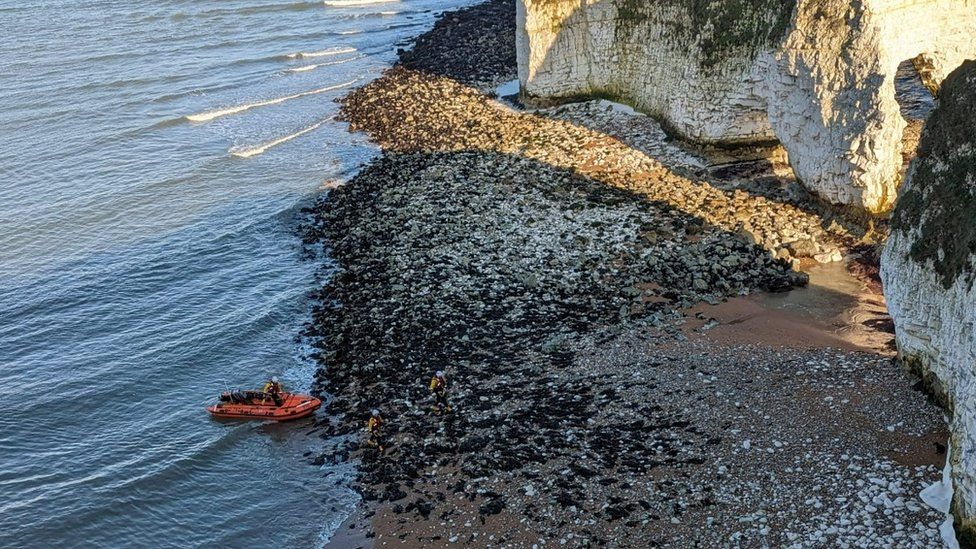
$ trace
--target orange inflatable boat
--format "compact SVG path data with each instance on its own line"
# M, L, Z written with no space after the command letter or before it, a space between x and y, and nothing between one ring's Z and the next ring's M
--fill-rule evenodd
M205 408L211 415L218 418L239 419L255 419L279 421L296 419L309 416L321 406L321 400L317 398L307 395L288 393L281 393L277 399L280 403L276 403L271 394L255 391L234 391L221 394L219 403Z

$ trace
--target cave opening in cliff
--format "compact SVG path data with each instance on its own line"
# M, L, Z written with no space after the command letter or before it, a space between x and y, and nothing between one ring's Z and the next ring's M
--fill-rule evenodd
M923 81L912 60L908 59L899 64L895 80L896 98L900 106L902 115L908 121L925 119L935 106L932 93Z
M908 164L915 155L925 120L935 107L935 99L931 91L925 84L912 59L908 59L899 64L895 79L895 94L902 115L907 123L903 136L903 170L907 169Z

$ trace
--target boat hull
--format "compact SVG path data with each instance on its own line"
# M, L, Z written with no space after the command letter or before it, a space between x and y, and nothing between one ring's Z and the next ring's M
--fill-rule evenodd
M280 406L275 404L268 399L249 399L245 402L221 402L215 405L209 406L205 409L214 417L226 419L244 420L286 421L311 416L321 405L321 400L308 395L285 393L282 397L282 402Z

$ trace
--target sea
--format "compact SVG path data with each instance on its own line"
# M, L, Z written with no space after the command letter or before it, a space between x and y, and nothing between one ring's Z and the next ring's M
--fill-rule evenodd
M313 2L278 0L159 0L144 3L115 0L0 0L0 331L0 547L313 547L325 545L358 501L348 486L352 466L314 465L310 457L322 444L311 418L293 423L229 423L212 420L204 410L222 390L256 388L269 376L278 375L288 390L308 391L315 367L299 334L310 313L309 293L320 281L328 257L309 260L300 241L301 210L326 189L344 181L378 151L335 119L337 98L378 75L410 39L430 27L438 13L476 0L329 0Z
M324 546L358 501L347 487L350 466L313 465L309 454L322 444L312 418L292 423L229 423L212 420L204 409L222 390L257 388L269 376L278 375L288 390L308 391L315 368L299 335L312 307L308 298L328 259L309 260L298 237L302 209L330 186L346 180L377 151L335 119L337 98L375 77L395 59L396 49L431 26L437 14L474 0L331 0L312 2L277 0L159 0L144 3L115 0L0 0L0 297L0 547Z

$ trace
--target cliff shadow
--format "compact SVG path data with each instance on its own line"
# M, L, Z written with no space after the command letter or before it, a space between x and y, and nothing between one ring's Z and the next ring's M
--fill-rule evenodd
M506 498L505 487L469 494L482 521L533 520L552 512L534 507L535 502L553 495L558 509L597 499L591 515L605 512L613 522L639 510L636 504L600 498L606 491L595 484L603 473L635 478L644 473L669 484L717 477L714 465L742 441L727 441L728 423L709 433L690 422L706 394L692 400L682 378L715 356L711 371L734 380L731 391L788 414L788 426L814 432L839 417L850 432L860 432L847 414L831 411L829 418L803 413L793 392L755 389L779 379L766 365L792 375L807 361L785 362L782 349L766 348L764 361L751 352L726 358L718 345L673 351L639 349L629 356L616 346L624 337L646 338L648 328L675 335L686 305L758 289L779 290L803 280L772 250L784 226L813 232L820 220L798 208L740 190L724 190L678 172L609 134L566 121L508 110L446 69L412 70L402 65L344 99L343 114L353 130L367 132L386 152L346 185L331 192L316 209L313 237L327 239L341 269L321 292L314 327L322 341L317 387L336 395L329 408L344 419L323 426L323 436L354 433L363 412L377 406L390 418L387 435L395 441L386 459L363 453L364 500L392 502L427 521L436 507L457 498L432 496L424 481L436 462L436 482L459 472L467 479L513 478L519 492L539 477L559 479L532 499L530 508L506 507L526 498ZM430 372L443 366L460 382L450 389L464 411L432 419L424 410ZM598 537L588 530L584 539L638 545L651 537L691 539L678 522L631 523L618 536ZM635 396L609 375L616 360L621 378L675 364ZM769 470L761 452L743 464L759 468L763 479ZM597 355L586 359L580 347L595 343ZM721 418L741 417L736 403ZM670 380L680 384L673 394L661 388ZM426 64L440 59L427 51Z
M722 445L727 425L696 422L695 404L716 389L707 383L699 396L689 395L685 379L714 356L709 370L729 378L744 399L755 398L778 410L792 410L769 398L792 399L788 392L758 389L783 378L762 371L750 349L735 356L719 343L676 354L662 347L619 353L608 351L623 340L679 342L686 306L701 301L719 301L744 291L786 289L794 280L789 268L761 248L670 205L584 175L577 171L521 155L480 149L387 151L346 184L331 191L314 209L316 237L327 240L340 269L321 291L314 313L314 335L320 340L316 390L331 393L330 412L344 419L320 422L322 437L355 434L364 411L379 408L388 420L384 435L392 442L386 456L352 445L323 459L361 458L362 495L367 502L398 502L407 517L415 510L426 519L434 501L417 490L432 464L472 479L572 467L558 487L541 488L543 497L556 497L563 508L586 500L598 475L652 476L657 479L715 478L714 467L736 442ZM459 411L435 418L427 409L429 375L438 368L450 372L452 401ZM488 521L502 520L501 489L471 497ZM759 364L790 371L806 362L770 349ZM654 521L628 529L637 535L675 536L671 521ZM643 394L619 389L637 372L651 377ZM606 356L586 359L587 344L607 350ZM675 383L679 391L659 390L659 383Z
M753 291L783 291L805 281L785 264L754 244L665 202L611 186L572 170L514 154L467 149L455 151L390 152L366 167L353 181L332 191L317 210L324 219L318 226L343 270L322 297L323 314L352 314L368 301L427 311L409 313L415 324L402 326L379 310L368 313L353 327L354 318L318 324L328 330L348 325L362 346L347 355L364 364L375 360L374 342L396 342L413 361L455 362L490 347L495 354L535 348L558 334L585 333L634 320L664 327L666 319L698 302L715 302ZM385 321L371 326L370 320L381 316Z
M669 263L676 272L690 273L682 263L696 257L711 270L736 272L733 283L720 276L684 276L684 282L652 280L630 281L628 288L646 302L681 303L668 306L675 311L699 300L713 301L757 289L777 291L805 282L806 275L791 270L792 264L777 253L776 245L801 234L821 236L822 248L831 245L827 234L820 232L821 218L798 208L739 190L724 190L699 179L682 175L613 137L570 122L532 113L518 112L497 103L481 91L443 76L396 67L379 79L346 97L342 111L352 130L367 132L390 156L427 155L429 159L473 156L497 161L502 167L521 159L525 177L507 178L505 187L512 190L533 182L526 180L529 174L565 174L587 183L574 189L578 204L565 206L564 218L590 215L582 196L608 195L621 204L646 204L656 212L667 211L667 216L648 215L647 219L597 224L640 229L634 249L654 248L659 240L669 251L647 261ZM816 241L792 247L808 268L819 250ZM452 162L439 162L435 171L469 173L469 169L452 167ZM788 283L769 283L763 279L773 270ZM741 253L740 243L759 249L759 255ZM710 234L708 251L701 250L699 242L703 235ZM738 261L744 257L755 257L756 269ZM381 117L376 115L377 104L383 105ZM832 289L821 287L817 290L829 295ZM677 288L691 288L691 294L684 294ZM491 165L487 159L478 166Z
M698 145L685 141L655 118L638 114L629 106L602 100L622 100L609 91L603 90L584 96L565 97L554 101L552 108L527 112L585 127L620 142L662 164L676 174L703 182L725 191L739 190L800 209L822 218L821 228L842 227L842 231L858 239L866 235L868 222L844 209L830 209L814 198L794 177L784 150L776 142L728 148ZM446 14L430 32L419 37L411 50L402 52L397 66L447 78L464 85L479 89L494 98L496 85L517 77L515 0L491 0L484 3ZM516 98L511 106L520 111L524 106ZM576 15L575 11L566 18L570 22ZM547 53L543 66L549 62Z

